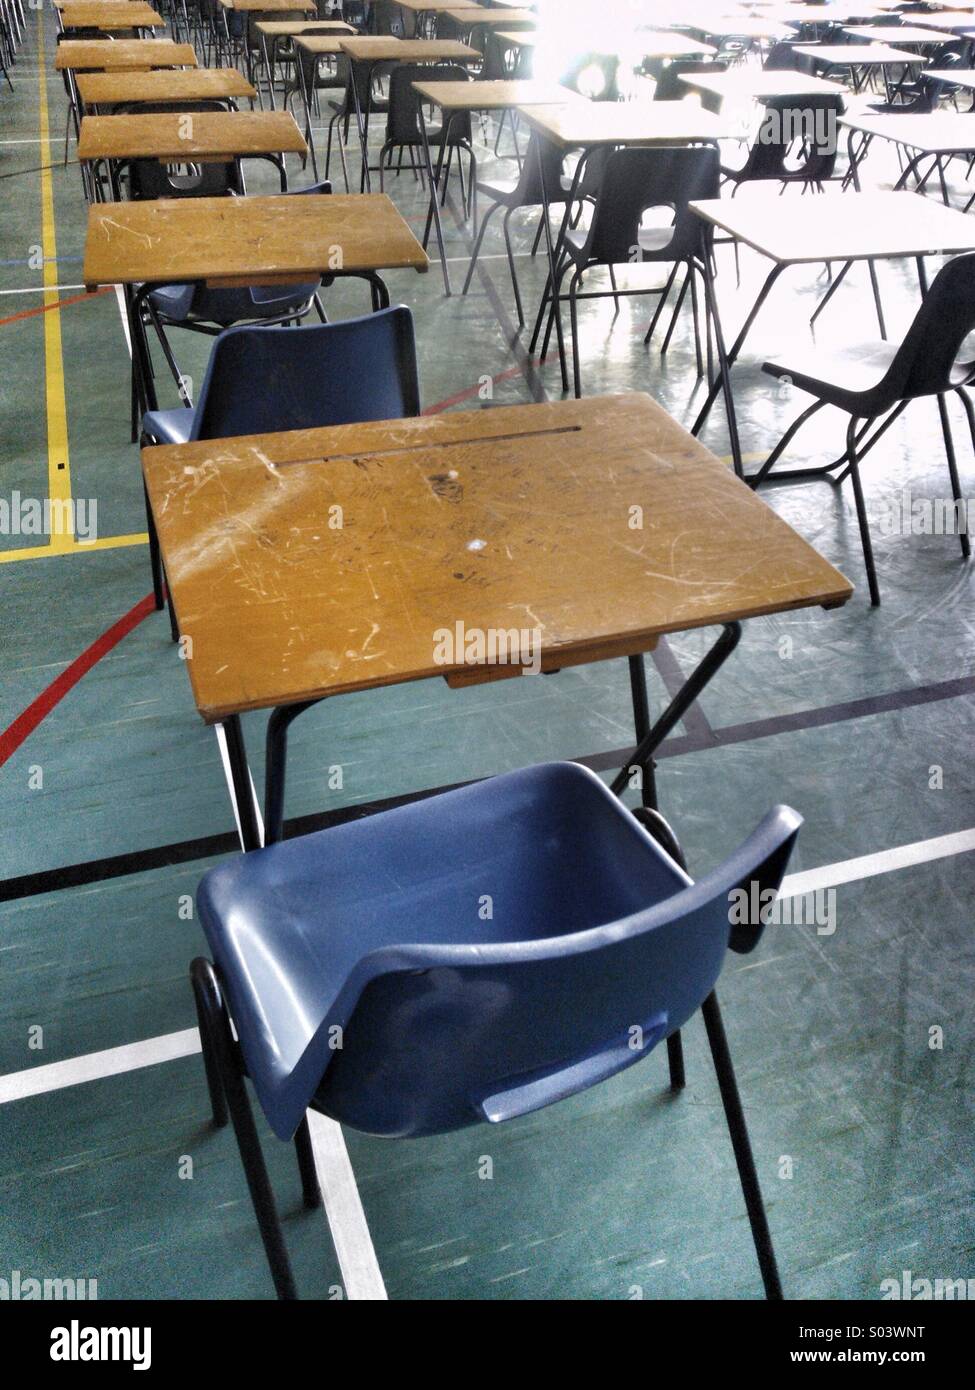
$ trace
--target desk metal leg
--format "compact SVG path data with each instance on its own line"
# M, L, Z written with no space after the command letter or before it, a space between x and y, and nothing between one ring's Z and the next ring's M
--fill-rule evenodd
M545 236L549 275L547 290L552 296L552 312L554 313L563 392L567 392L569 388L564 336L560 310L559 287L556 263L556 247L553 243L551 231L548 192L546 188L544 164L540 137L535 139L537 164L542 198L542 222ZM580 171L587 156L584 150L577 167L572 189L566 204L557 244L560 252L564 234L569 220L573 194L577 191L580 180ZM544 291L532 341L532 351L537 343L546 303L546 292Z
M295 718L319 702L314 700L306 702L275 708L269 717L266 735L265 808L265 844L277 843L282 839L283 831L288 729Z
M718 306L711 260L711 251L708 247L700 265L704 280L706 301L713 325L718 359L718 372L710 385L707 398L690 432L696 436L705 422L719 390L723 390L733 465L738 477L743 477L743 463L736 414L731 385L730 373L749 329L783 267L777 264L770 273L730 352L726 350L724 335Z
M367 126L363 114L359 97L359 84L357 79L356 62L350 59L350 81L352 89L354 108L360 143L362 166L360 177L360 192L371 193L371 179L369 167L368 142ZM370 64L366 69L368 76L367 90L371 89L372 73L372 67Z
M431 218L435 225L443 278L445 295L450 296L452 293L447 262L440 208L440 179L443 169L445 152L448 144L450 118L445 115L443 130L443 138L439 153L436 174L433 170L425 112L421 102L419 110L424 159L430 192L430 207L428 211L423 240L424 250L428 243L431 225Z
M741 636L741 625L737 621L723 625L721 634L673 698L667 708L639 741L634 751L610 785L611 791L618 796L627 788L633 768L641 769L645 785L652 772L652 755L700 695L739 643Z
M304 135L311 157L314 181L319 182L317 158L312 128L311 111L311 101L313 97L318 73L318 57L314 58L311 66L312 78L312 89L309 93L305 77L304 66L300 58L296 56L295 62L305 116L305 124Z
M240 719L239 715L233 715L223 722L231 775L232 790L240 831L242 846L245 852L261 847L261 837Z
M261 44L264 70L267 78L270 104L272 110L276 109L274 93L274 68L270 58L267 38L266 34L261 33ZM258 83L258 97L262 107L263 103Z

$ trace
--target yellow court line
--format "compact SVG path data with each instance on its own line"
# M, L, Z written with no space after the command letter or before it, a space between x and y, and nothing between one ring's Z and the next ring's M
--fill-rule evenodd
M104 537L90 542L79 542L71 537L62 537L59 545L47 544L13 550L0 551L0 564L32 560L46 559L54 556L77 555L98 551L148 544L148 533L135 533L133 534Z
M44 338L48 471L48 495L52 503L67 503L71 498L71 484L60 315L57 311L44 314ZM50 168L46 166L41 173L41 207L44 301L45 308L59 304L57 255L53 187ZM49 141L48 91L44 39L44 10L38 11L39 133L42 144ZM53 553L67 553L75 544L75 538L67 529L68 508L56 506L50 509L55 526L46 549Z

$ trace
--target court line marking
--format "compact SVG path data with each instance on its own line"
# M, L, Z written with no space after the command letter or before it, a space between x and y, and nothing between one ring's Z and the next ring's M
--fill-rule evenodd
M48 495L51 502L64 504L53 513L56 520L46 548L54 554L69 550L76 544L75 537L67 530L68 512L66 504L70 503L72 496L60 313L44 313L45 388L48 462ZM41 174L40 188L41 202L43 305L44 309L53 309L60 304L57 286L57 248L53 188L50 169L46 167ZM42 142L49 137L48 95L43 11L38 11L38 29L39 135Z
M316 1168L347 1298L354 1301L387 1299L387 1295L341 1126L311 1110L308 1117ZM198 1030L193 1028L37 1067L0 1077L0 1105L192 1056L201 1050ZM873 877L975 849L975 828L858 857L787 876L782 885L782 897L794 897L819 889Z
M6 289L0 290L0 296L7 296L37 293L44 293L46 289L52 289L59 292L64 292L84 290L85 286L81 283L68 285L59 284L47 287L43 285L12 289Z

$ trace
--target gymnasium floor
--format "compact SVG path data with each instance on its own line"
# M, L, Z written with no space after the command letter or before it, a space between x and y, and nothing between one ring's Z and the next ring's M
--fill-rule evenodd
M271 1298L273 1293L231 1131L211 1132L186 967L204 941L185 904L205 869L234 850L233 821L216 743L197 715L163 615L148 610L149 574L137 448L129 443L127 349L115 293L85 297L80 275L86 213L77 166L61 167L66 96L53 71L53 15L28 10L32 33L0 104L0 496L97 498L97 545L0 535L0 825L0 1274L97 1278L100 1298ZM972 572L953 537L873 533L884 605L869 608L851 495L811 484L767 489L763 496L858 586L847 607L749 622L741 646L665 749L658 773L661 806L682 837L693 873L707 871L779 800L804 814L793 888L835 890L835 929L772 927L756 957L730 959L719 991L788 1298L878 1298L885 1277L973 1277L972 1048L975 650ZM761 1284L700 1020L686 1030L688 1089L670 1097L663 1052L593 1091L506 1127L393 1145L351 1133L335 1141L330 1212L344 1255L340 1270L322 1212L303 1212L293 1151L262 1130L301 1296L467 1299L760 1297ZM293 726L287 813L308 825L375 802L552 758L577 758L606 773L623 761L632 730L623 662L458 692L432 682L326 703ZM427 408L479 408L479 382L490 377L496 403L558 397L558 365L531 363L514 331L513 301L500 241L489 235L471 295L444 299L438 270L388 274L391 297L415 311L423 397ZM611 299L583 307L584 393L646 389L689 425L696 396L689 314L664 361L641 344L653 300L629 299L615 321ZM790 272L771 296L736 375L744 450L760 459L801 406L758 368L775 344L799 337L825 284L821 266ZM863 469L871 513L901 496L944 497L948 484L935 404L912 406ZM820 341L846 342L876 332L868 281L857 269L820 319ZM726 325L739 323L765 267L744 251L740 292L728 249L718 278ZM672 639L649 665L657 703L714 635ZM918 302L912 265L879 266L892 334L902 332ZM797 440L795 459L824 460L841 452L843 421L827 414ZM517 232L526 309L540 293L543 263L528 256L534 222ZM407 217L421 219L424 201L408 171L387 186ZM975 492L971 443L960 414L954 420L965 496ZM366 311L361 286L329 292L330 317ZM448 217L451 267L459 289L469 240ZM199 382L208 344L179 337L180 360ZM897 166L875 151L866 177L889 188ZM256 777L261 773L259 719L244 719ZM512 175L492 159L493 131L480 151L484 177ZM722 456L728 444L716 409L704 441ZM264 173L247 173L250 191L272 188Z

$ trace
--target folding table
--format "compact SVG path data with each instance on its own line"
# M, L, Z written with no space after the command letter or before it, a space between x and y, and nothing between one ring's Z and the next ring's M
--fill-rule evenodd
M149 30L165 27L167 21L149 4L134 0L71 0L58 6L61 29L67 32L83 29L93 29L108 32L123 32L133 30Z
M103 113L112 108L150 103L221 101L233 110L237 99L252 99L257 95L254 86L235 68L161 69L144 72L94 73L78 73L76 82L83 109L89 112L95 108Z
M158 408L140 309L149 290L159 285L200 282L212 287L240 287L306 283L323 275L365 278L371 285L374 308L388 306L389 296L379 271L403 267L425 272L429 264L425 252L389 198L382 194L320 197L257 196L179 199L92 205L89 209L83 271L85 288L119 284L124 288L132 348L134 399L142 412Z
M194 643L187 668L199 714L226 742L231 790L244 849L282 838L287 732L294 718L324 698L440 676L453 686L523 674L528 656L525 644L498 636L529 630L532 666L544 672L620 657L628 658L638 745L611 785L621 792L640 768L645 804L654 804L653 755L739 642L742 621L755 616L847 602L853 586L646 394L595 398L145 449L142 469L182 635ZM721 634L657 720L650 722L643 657L664 634L720 625ZM239 716L268 709L265 826L255 803ZM343 506L343 527L323 534L324 519L334 504ZM623 519L642 506L646 525L634 540Z
M921 192L931 175L937 170L944 204L950 203L944 173L943 161L953 156L975 156L975 118L969 113L941 110L921 114L871 113L851 113L841 118L841 123L851 131L848 138L850 171L855 187L859 188L859 168L873 139L879 137L900 145L908 154L907 162L894 186L896 191L905 188L910 177L919 177L919 164L931 157L931 166L920 180L916 191ZM856 133L864 137L859 149L853 148ZM967 211L974 199L970 199L963 210Z
M176 164L205 161L238 162L243 158L268 159L279 171L283 193L288 188L284 157L287 153L306 154L306 145L290 111L258 111L238 112L208 111L92 116L83 118L78 144L78 159L90 166L96 188L100 187L94 168L103 161L109 168L110 186L116 200L119 196L117 173L119 162L144 159Z
M568 103L590 110L592 104L578 94L556 83L532 79L505 79L470 82L450 81L437 81L434 76L431 80L412 84L423 101L441 110L444 124L444 137L441 142L436 170L433 169L425 114L421 105L420 118L425 163L430 182L430 200L423 241L425 247L428 243L432 222L436 230L445 294L452 294L440 212L439 189L447 149L450 123L459 116L477 111L502 111L520 108L523 103L562 105Z
M66 40L59 44L55 56L55 68L58 72L144 70L156 68L195 68L199 64L193 47L188 44L178 44L169 39L146 39L116 40L103 39L99 40Z
M924 56L878 42L861 44L826 44L796 45L793 52L813 59L815 63L829 69L844 67L849 69L854 93L861 92L870 69L879 69L883 77L887 98L891 100L900 82L893 88L891 84L889 71L892 66L904 65L905 69L925 64L927 60ZM890 30L892 34L900 31Z
M708 223L772 261L770 270L731 347L725 352L723 332L717 334L717 348L727 374L735 364L757 315L780 275L791 266L824 262L866 260L870 266L878 259L915 258L923 272L923 258L932 255L945 255L975 249L975 222L960 212L907 192L872 192L815 196L803 199L800 206L774 193L755 193L751 198L692 201L691 208ZM713 382L691 430L696 436L703 426L721 386L721 379ZM736 426L731 435L735 471L744 477ZM732 392L727 388L725 394L730 416L734 416ZM886 336L879 296L876 300L882 336ZM711 308L719 325L718 305L715 298Z

